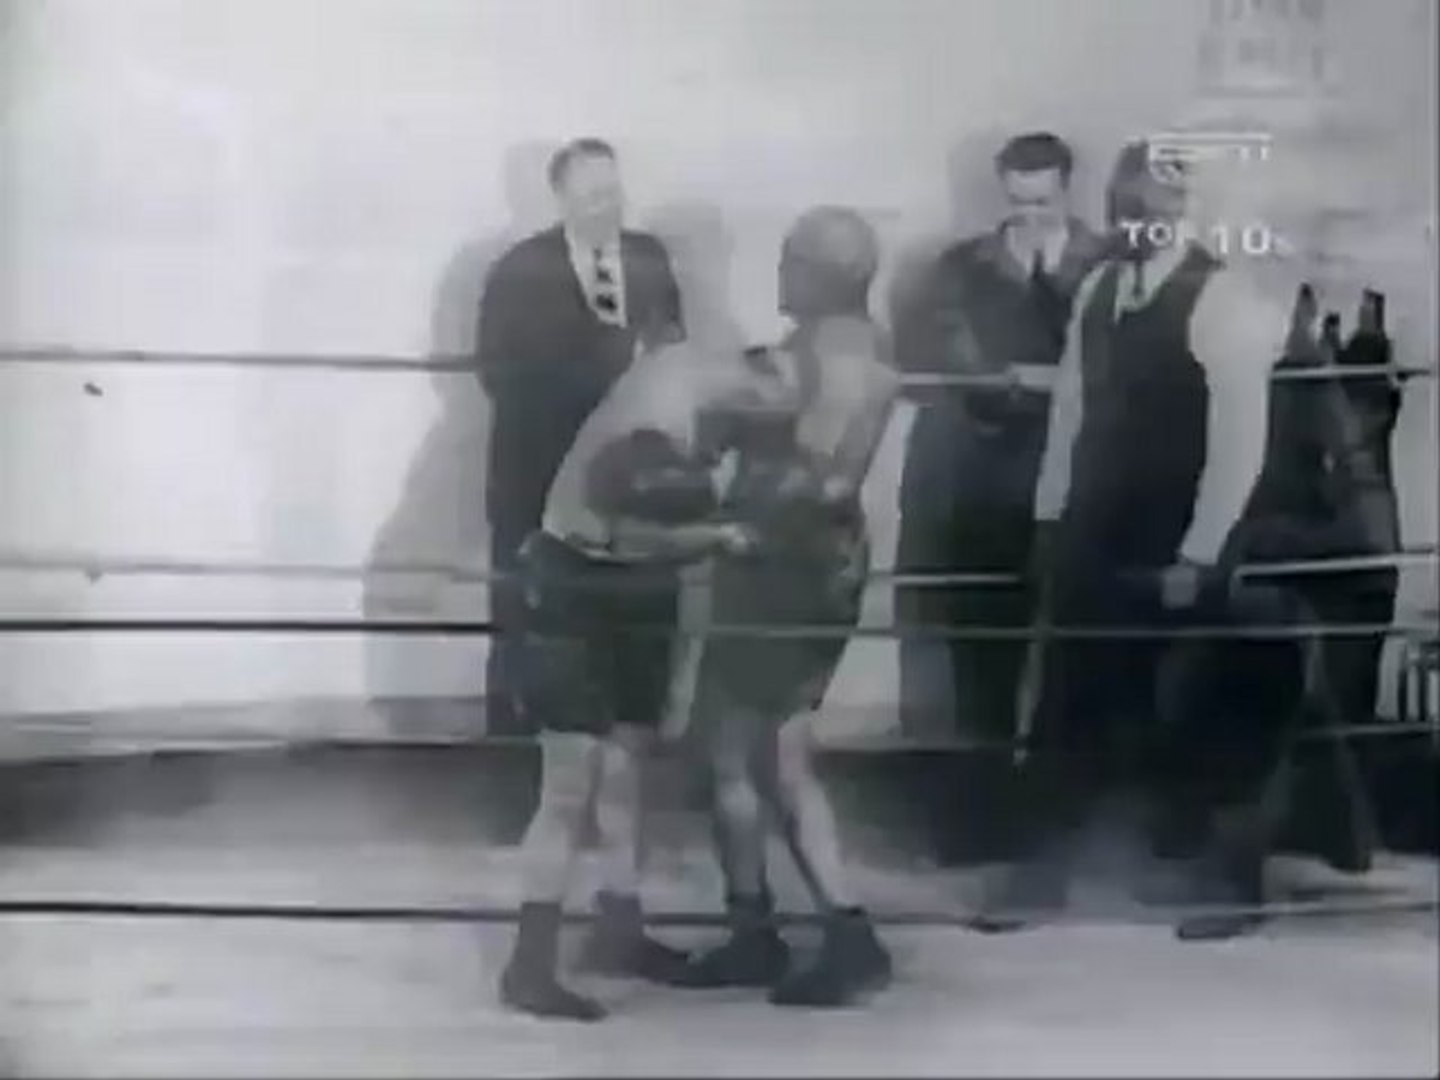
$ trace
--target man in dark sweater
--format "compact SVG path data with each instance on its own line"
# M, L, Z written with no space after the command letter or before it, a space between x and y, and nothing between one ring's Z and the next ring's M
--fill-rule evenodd
M614 148L597 139L579 139L560 149L551 160L547 174L560 210L561 222L517 244L501 257L488 276L481 305L477 368L493 407L486 502L492 569L513 574L520 544L538 526L546 492L577 431L631 362L640 338L651 344L683 337L679 292L663 245L651 235L623 229L624 197ZM493 733L533 733L535 727L516 706L513 666L515 631L523 607L513 588L492 587L492 616L503 632L492 640L487 681L487 730Z
M1018 572L1025 567L1032 531L1031 505L1046 435L1049 389L1060 358L1071 300L1083 276L1103 254L1103 241L1067 210L1073 154L1063 140L1050 133L1031 133L1009 140L994 161L1011 212L996 230L953 245L934 264L911 305L897 319L896 349L901 367L911 373L992 375L1000 383L995 388L940 388L923 394L909 440L902 484L898 568L908 572ZM1013 734L1016 684L1024 654L1023 643L967 640L949 642L955 723L960 731L1006 738ZM947 625L1026 625L1031 602L1020 589L917 587L901 589L898 601L902 621ZM915 647L902 641L902 700L913 709L917 695Z
M1231 585L1237 527L1250 503L1266 457L1270 368L1284 351L1287 313L1256 290L1242 267L1229 267L1197 244L1154 245L1149 223L1163 223L1173 237L1191 209L1188 189L1150 175L1145 144L1135 143L1121 153L1109 189L1109 219L1126 238L1116 257L1101 264L1080 288L1052 403L1052 419L1034 509L1043 530L1041 625L1099 628L1225 623L1250 616L1273 622L1273 612L1239 613ZM1044 687L1034 716L1033 753L1026 774L1037 847L995 898L1008 915L985 914L976 924L982 930L1023 926L1027 914L1059 907L1065 901L1071 843L1105 786L1133 777L1156 714L1158 661L1169 646L1162 634L1147 639L1059 639L1044 647ZM1261 665L1274 643L1249 643L1245 655ZM1284 696L1293 679L1266 683ZM1266 592L1255 597L1258 609L1276 598Z

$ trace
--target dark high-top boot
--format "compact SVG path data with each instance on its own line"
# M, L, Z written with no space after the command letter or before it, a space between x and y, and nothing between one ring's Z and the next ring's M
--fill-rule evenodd
M566 989L557 981L556 970L561 914L560 904L528 902L521 907L518 935L512 955L500 981L500 999L510 1008L542 1017L596 1022L605 1016L605 1011L597 1002Z
M637 897L600 891L596 898L596 917L582 947L579 963L580 970L601 975L634 977L665 983L674 983L690 960L688 954L649 937L645 932L641 905Z
M772 898L767 894L756 897L730 896L726 901L731 927L729 937L720 945L702 953L692 960L675 984L692 988L759 987L771 986L784 976L789 966L789 948L774 926Z
M827 921L820 953L811 965L793 973L775 987L768 999L774 1004L807 1007L840 1007L856 1003L888 986L892 977L892 963L889 953L880 942L866 913L861 908L847 908L837 912Z
M1047 850L1006 868L997 886L988 890L980 911L967 921L969 928L984 933L1005 933L1023 930L1063 912L1068 902L1070 873L1069 861L1057 852Z
M1227 814L1217 829L1211 846L1201 860L1194 901L1201 906L1222 909L1182 918L1175 928L1176 937L1185 941L1225 940L1253 932L1263 924L1266 917L1263 912L1265 848L1263 823L1254 809Z
M1071 851L1078 833L1078 825L1088 818L1093 782L1059 759L1059 753L1047 747L1038 753L1022 774L1025 850L1018 861L1004 868L997 881L987 884L980 911L967 922L969 928L985 933L1013 932L1062 913L1068 901L1071 875Z

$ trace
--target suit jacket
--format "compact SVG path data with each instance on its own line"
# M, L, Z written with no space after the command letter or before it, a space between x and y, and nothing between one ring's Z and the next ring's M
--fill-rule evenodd
M574 270L563 230L557 225L517 243L495 264L487 278L480 312L477 367L493 406L489 459L488 502L491 527L513 538L538 525L546 493L578 430L633 359L637 336L683 336L679 291L665 249L656 237L626 230L620 240L628 325L618 328L601 321L592 310Z
M908 373L1001 373L1012 364L1055 365L1060 361L1073 298L1085 276L1108 253L1108 242L1078 219L1071 219L1067 245L1059 263L1037 290L1007 248L1001 229L970 238L943 251L896 322L896 349L899 366ZM957 494L955 484L999 488L1004 501L1027 500L1033 486L1048 415L1048 394L1028 391L938 388L917 395L921 410L909 441L904 497L926 503Z

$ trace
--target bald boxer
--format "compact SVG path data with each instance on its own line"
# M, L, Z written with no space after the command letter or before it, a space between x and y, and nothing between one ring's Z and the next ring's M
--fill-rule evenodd
M1155 247L1150 222L1176 229L1193 211L1189 187L1152 176L1144 143L1133 143L1120 154L1108 189L1109 221L1118 234L1118 252L1088 275L1077 296L1051 407L1049 432L1034 508L1041 537L1043 626L1147 626L1225 619L1233 545L1226 544L1255 488L1266 454L1270 370L1285 341L1289 313L1254 290L1243 265L1229 266L1197 243ZM987 911L975 924L982 930L1018 929L1032 915L1062 906L1068 889L1068 845L1105 788L1129 780L1155 723L1156 666L1167 644L1159 635L1153 640L1060 640L1047 649L1027 780L1036 847L993 899L1004 912Z
M569 876L592 805L601 836L606 881L593 934L585 950L592 969L671 981L685 956L644 935L638 898L637 815L639 788L634 756L660 724L669 686L681 566L721 552L740 553L751 546L751 529L715 515L716 499L711 470L724 450L738 414L765 403L763 380L737 358L704 356L686 345L673 345L639 357L584 424L548 491L542 526L523 545L526 619L519 664L524 705L540 720L543 761L539 804L522 844L525 894L514 951L501 980L501 999L512 1008L547 1017L594 1021L605 1015L601 1005L562 986L556 974L557 942Z
M868 295L878 262L878 242L866 221L847 209L824 207L803 214L784 241L779 268L780 310L794 321L794 329L777 348L751 353L793 389L796 412L762 431L752 428L740 445L736 475L725 497L726 512L755 529L759 546L747 555L722 554L714 571L713 617L718 623L756 625L817 624L832 631L828 638L719 636L708 641L699 663L695 723L713 771L718 848L726 883L731 933L726 942L696 958L684 981L691 986L770 986L774 1004L835 1006L882 987L890 980L891 961L846 881L834 815L812 766L810 732L799 716L818 707L858 618L869 554L860 490L891 413L898 386L883 335L868 316ZM774 927L763 866L767 819L778 827L825 923L823 944L814 965L790 972L787 946Z

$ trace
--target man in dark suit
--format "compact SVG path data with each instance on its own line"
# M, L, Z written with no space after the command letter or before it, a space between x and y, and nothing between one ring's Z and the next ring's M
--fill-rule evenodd
M512 572L523 537L538 527L546 491L581 425L632 361L636 346L684 337L679 293L665 248L654 236L623 229L624 195L615 149L601 140L586 138L569 143L552 156L547 173L559 207L561 222L515 245L496 264L487 278L480 313L477 368L493 406L486 499L492 570ZM502 631L492 642L487 678L488 732L533 733L515 704L512 673L519 599L511 589L492 589L492 617Z
M1104 241L1068 210L1073 157L1067 143L1051 133L1030 133L1009 140L994 161L1011 212L997 230L962 241L941 253L896 326L897 356L909 373L993 375L1001 384L994 388L940 388L924 395L909 439L902 483L898 563L907 573L1020 572L1026 567L1033 526L1030 510L1045 442L1049 385L1061 355L1071 302L1079 282L1104 253ZM1023 641L947 641L956 730L1005 739L1014 734L1016 689L1025 654ZM942 625L1028 625L1031 602L1018 588L917 587L900 589L898 604L901 621ZM919 673L917 642L902 642L902 699L913 714Z

